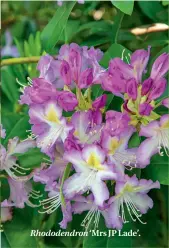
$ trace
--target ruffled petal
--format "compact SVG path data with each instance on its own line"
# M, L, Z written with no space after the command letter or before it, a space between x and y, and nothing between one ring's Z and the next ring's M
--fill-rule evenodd
M100 180L96 178L91 185L91 190L94 196L94 201L97 206L103 207L104 201L108 199L109 197L109 191L105 183Z
M150 164L150 160L153 155L157 153L158 153L158 139L154 138L149 138L147 139L141 143L140 147L138 148L137 157L138 165L140 168L144 168L145 167L149 164Z
M81 152L76 150L72 150L68 152L65 152L64 156L64 160L68 161L68 162L72 163L75 168L76 171L79 172L88 172L90 170L88 166L84 160L83 159L81 155Z
M138 50L137 50L133 53L131 57L131 61L130 63L133 67L133 73L135 77L135 78L137 81L137 83L141 83L143 73L145 73L145 70L149 59L150 53L150 47L148 47L148 51L142 49Z
M134 193L130 193L129 196L130 194L130 198L135 205L140 211L143 214L147 213L148 209L153 207L153 202L151 198L146 194Z
M152 67L151 74L151 78L155 80L159 80L160 78L164 77L167 72L169 69L169 54L165 53L164 53L160 55L155 61Z
M92 166L94 166L96 163L101 164L104 162L105 158L105 153L99 146L95 145L87 145L83 148L82 153L82 158L88 163ZM90 164L90 163L94 163L95 164Z
M78 192L78 194L86 192L88 190L89 186L87 183L84 183L88 175L89 174L83 173L76 173L70 177L64 182L63 191L64 194L66 199L72 199Z
M111 222L111 227L114 228L121 230L123 225L121 217L119 217L119 209L120 205L119 207L120 203L119 200L113 200L111 205L110 206L108 212L109 210L109 214Z
M159 122L157 121L153 121L151 122L147 125L146 126L142 125L141 124L141 129L139 135L142 136L148 137L152 137L156 135L156 129L159 129Z

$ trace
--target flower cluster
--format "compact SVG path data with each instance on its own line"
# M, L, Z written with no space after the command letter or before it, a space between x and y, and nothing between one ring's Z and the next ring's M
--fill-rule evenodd
M164 152L169 156L169 115L158 116L154 109L161 105L168 107L168 99L164 99L157 103L156 99L162 95L166 86L165 74L168 70L168 54L163 54L156 59L152 67L150 77L142 81L142 77L146 75L146 68L151 51L139 50L133 53L129 64L125 64L121 58L115 58L110 61L108 70L98 64L104 54L98 49L81 47L76 44L62 45L57 58L49 55L42 56L37 66L40 76L29 81L28 86L24 86L22 95L19 103L28 105L30 121L32 128L27 140L19 143L17 137L9 141L8 149L2 148L2 170L6 171L10 177L8 181L10 185L10 197L2 203L3 208L14 206L22 208L26 204L34 207L29 198L38 198L38 192L32 190L31 181L43 183L49 198L41 200L39 212L50 214L60 207L63 214L63 219L60 223L61 228L66 228L68 222L72 221L72 214L79 214L87 210L86 216L82 223L85 228L98 228L100 215L104 216L106 227L121 229L130 219L145 224L141 216L153 207L153 202L147 193L154 188L160 188L159 181L140 179L132 172L137 169L149 166L151 157L157 153L162 156ZM49 164L42 163L40 168L36 169L27 176L17 176L15 172L22 174L24 169L16 164L15 153L21 153L36 145L44 153L50 157ZM100 84L103 89L123 98L122 111L106 110L107 95L103 94L95 98L92 89L95 84ZM132 148L129 145L131 138L137 132L146 138L138 147ZM0 135L4 137L4 132Z

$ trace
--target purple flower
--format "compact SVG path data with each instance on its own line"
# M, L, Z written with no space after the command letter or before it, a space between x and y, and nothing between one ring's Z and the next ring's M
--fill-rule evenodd
M12 38L11 33L7 30L5 33L6 44L1 50L1 54L2 58L4 56L19 57L19 53L17 47L13 45L12 44L13 39Z
M23 95L21 96L20 103L23 104L31 105L32 104L41 104L45 102L53 99L57 99L58 93L54 86L48 81L42 78L35 78L34 80L33 78L32 85L30 86L28 86L24 88Z
M78 86L80 89L87 88L91 85L92 85L93 81L93 72L92 68L89 68L87 69L81 73L79 80Z
M63 80L60 79L60 71L59 73L60 67L60 63L59 61L55 59L51 56L47 54L41 57L38 63L37 68L38 69L40 73L39 77L45 79L54 85L55 85L56 88L63 88L64 84Z
M72 214L70 201L67 201L66 199L65 206L62 203L60 191L60 185L59 185L55 182L49 184L45 189L48 193L49 198L48 198L44 200L40 201L40 203L43 208L43 210L38 212L41 213L45 213L50 214L57 210L60 206L61 207L63 215L63 219L60 223L60 227L64 229L66 229L67 225L68 222L72 221Z
M139 113L140 115L149 116L150 115L152 110L153 110L153 108L150 104L145 102L145 103L140 104L139 107Z
M125 80L120 78L120 74L116 71L112 72L114 73L107 72L103 73L101 77L102 79L102 87L104 90L112 92L113 94L118 96L122 96L121 93L124 93L126 88L126 84Z
M141 94L142 96L147 95L150 91L153 85L153 79L149 78L147 79L143 82L141 90Z
M62 91L58 93L58 95L57 100L59 105L63 110L68 111L73 111L78 104L78 101L75 95L76 94L71 93L73 92L67 91Z
M69 86L71 86L72 82L71 68L70 67L68 62L64 60L61 62L60 70L60 74L63 79L64 83Z
M132 129L128 129L128 133L121 138L121 139L115 136L110 136L107 132L103 132L102 136L101 143L102 148L106 151L108 162L108 163L113 164L114 164L115 170L121 177L123 177L125 169L125 168L131 170L131 169L136 167L137 165L137 158L136 156L137 152L137 148L128 149L128 143L134 131L133 127Z
M19 153L24 153L31 148L35 147L35 142L31 140L30 140L19 142L19 138L17 137L14 138L9 140L7 151L1 144L1 166L0 170L5 170L11 178L15 179L13 180L25 181L29 180L29 179L32 175L32 173L28 175L26 175L26 171L29 170L29 169L21 167L16 163L17 159L14 154ZM21 174L18 176L15 173Z
M161 152L162 146L167 156L169 156L169 115L163 115L160 120L161 121L153 121L151 122L146 126L141 125L140 136L144 136L148 138L147 139L143 141L138 149L138 155L139 153L138 162L141 168L143 168L149 164L150 164L150 160L152 156L158 152L162 156L163 156L163 152Z
M33 207L37 207L37 205L33 204L30 200L30 198L37 199L41 197L40 192L32 189L32 184L29 182L21 182L8 178L8 182L10 187L10 194L9 199L4 201L3 204L4 207L7 207L14 206L18 208L24 208L25 206L25 202L28 206Z
M144 215L148 210L148 209L153 207L153 202L151 198L147 195L150 189L156 188L160 188L160 185L158 181L154 183L150 180L141 179L140 181L137 179L135 175L131 178L126 175L124 181L120 181L116 182L115 191L115 196L111 197L108 202L108 204L110 204L109 210L108 210L111 217L111 227L113 228L122 229L123 223L126 224L125 223L129 222L126 218L124 207L124 203L126 205L127 209L128 212L132 220L134 221L138 220L141 224L147 224L140 219L143 213ZM121 214L120 212L121 209Z
M157 81L164 77L167 72L168 72L169 68L169 54L165 53L162 54L157 58L153 64L151 72L151 76L150 77L155 81Z
M145 70L149 59L150 53L150 47L148 47L148 51L142 49L140 50L135 51L131 56L130 64L128 64L124 63L122 59L118 58L113 59L110 61L109 68L109 73L113 75L114 73L119 75L119 83L121 83L124 79L126 82L131 79L135 79L137 84L141 83L142 77L142 75L146 72Z
M104 203L109 197L109 191L106 185L102 180L108 180L112 179L113 180L117 178L117 174L114 173L112 167L106 164L105 160L106 156L105 152L97 145L87 145L81 150L83 151L72 150L68 152L65 152L64 157L67 161L72 163L76 171L76 173L67 179L64 183L63 191L66 198L71 199L77 194L82 194L89 190L93 193L94 197L95 204L102 207Z
M57 180L62 176L64 171L67 164L67 162L63 159L64 149L63 145L62 143L58 143L54 148L53 155L51 152L51 159L52 161L49 167L44 163L42 164L40 169L38 168L34 174L33 179L36 182L40 182L47 185L52 183Z
M99 97L94 101L93 100L92 107L97 110L105 107L107 99L107 95L105 94L104 94Z
M165 78L163 78L159 79L160 80L154 82L150 91L149 90L148 100L151 101L149 100L154 100L160 97L164 92L166 88L167 82Z
M71 132L69 136L69 141L72 140L72 146L74 142L75 143L83 147L86 144L91 144L95 143L99 141L101 136L101 132L103 128L102 124L95 122L95 116L94 116L92 111L88 110L90 111L84 112L78 112L74 113L71 119L71 123L74 129L72 134ZM73 146L76 147L76 145Z
M137 84L135 79L131 79L127 81L126 90L126 91L128 95L132 100L136 100L137 98Z
M62 117L62 110L57 104L55 101L48 101L43 104L39 105L34 105L30 107L29 113L30 119L30 123L33 124L32 130L34 138L36 138L37 146L42 149L41 150L47 154L49 154L52 149L52 148L56 143L61 141L64 142L67 137L69 132L72 128L71 126L67 124L66 118Z
M128 115L125 113L118 112L116 111L110 110L106 112L106 123L104 129L106 131L112 136L119 136L119 138L121 134L124 135L124 133L128 132L129 127L129 123L130 119Z
M89 47L81 47L74 43L69 44L71 45L63 45L60 50L59 52L58 61L60 61L61 65L60 66L60 75L64 82L68 85L72 87L76 85L80 88L86 88L90 86L92 84L98 82L101 74L102 74L103 70L98 63L98 62L102 57L102 52L98 49L94 49L93 47L89 49L87 48Z
M162 100L162 105L163 105L167 108L169 108L169 98L164 98L166 99Z

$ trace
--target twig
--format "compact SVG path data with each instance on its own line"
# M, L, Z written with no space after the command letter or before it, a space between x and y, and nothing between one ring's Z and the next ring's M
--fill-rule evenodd
M33 63L37 63L39 61L40 57L41 56L34 56L30 57L25 57L15 58L5 59L1 61L0 65L1 67L4 66L18 64Z
M160 23L156 23L150 26L147 26L137 27L130 30L131 33L135 35L143 35L148 33L159 32L165 31L169 30L169 26L166 24Z

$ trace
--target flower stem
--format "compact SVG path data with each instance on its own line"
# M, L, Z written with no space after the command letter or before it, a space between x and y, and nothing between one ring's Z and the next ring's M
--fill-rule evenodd
M1 67L4 66L18 64L33 63L37 63L39 61L40 57L41 56L34 56L30 57L26 57L14 58L6 59L2 60L0 65Z

